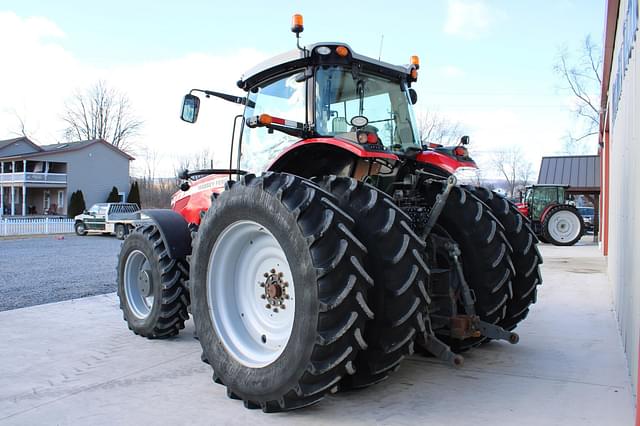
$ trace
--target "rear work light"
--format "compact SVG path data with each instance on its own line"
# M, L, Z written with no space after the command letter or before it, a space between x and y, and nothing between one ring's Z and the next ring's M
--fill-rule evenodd
M468 156L468 150L465 148L461 146L457 146L453 151L456 156L464 157Z
M342 57L346 57L347 56L349 51L348 50L345 46L338 46L335 50L337 55Z

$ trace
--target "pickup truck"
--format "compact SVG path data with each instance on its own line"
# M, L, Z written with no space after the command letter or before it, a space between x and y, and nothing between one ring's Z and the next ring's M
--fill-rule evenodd
M148 217L142 213L138 205L134 203L96 203L89 210L80 215L75 216L75 223L74 228L77 235L82 236L92 233L115 234L118 239L124 239L129 232L137 226L149 221Z

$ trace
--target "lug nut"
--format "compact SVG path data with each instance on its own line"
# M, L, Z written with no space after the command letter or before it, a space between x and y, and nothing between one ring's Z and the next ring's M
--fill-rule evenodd
M276 270L275 269L271 269L270 273L271 272L273 274L277 273L276 272Z
M278 275L278 277L283 277L283 273L281 272L279 272Z
M281 310L282 308L284 310L286 307L283 303L281 306Z
M264 273L263 275L266 279L269 275L268 273Z
M260 287L265 287L265 283L260 283Z
M261 298L264 299L266 298L266 295L265 294L261 294Z
M270 304L266 304L265 306L268 310L269 308L270 310L271 306Z
M289 299L290 298L288 294L285 294L284 297L285 299Z
M278 313L278 308L274 308L273 311L274 313Z

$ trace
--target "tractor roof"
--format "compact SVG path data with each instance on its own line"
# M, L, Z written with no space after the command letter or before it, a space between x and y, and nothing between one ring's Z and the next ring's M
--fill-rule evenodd
M247 90L264 81L284 72L290 71L311 65L351 65L358 62L363 68L376 73L406 80L410 76L412 69L418 68L414 65L398 66L357 54L346 43L328 42L322 43L315 43L305 47L305 50L295 49L273 57L259 64L247 71L237 83L240 88ZM331 54L321 56L316 49L323 46L334 48L342 45L348 49L347 57L341 57L335 54L333 48Z

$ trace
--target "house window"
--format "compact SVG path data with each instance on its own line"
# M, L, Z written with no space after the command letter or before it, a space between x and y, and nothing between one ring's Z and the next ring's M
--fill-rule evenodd
M49 190L45 190L43 194L43 208L45 211L49 209L50 207L51 200L50 199L50 192Z
M57 194L57 200L58 208L64 208L64 192L63 190L59 190Z

